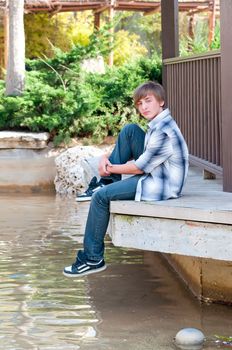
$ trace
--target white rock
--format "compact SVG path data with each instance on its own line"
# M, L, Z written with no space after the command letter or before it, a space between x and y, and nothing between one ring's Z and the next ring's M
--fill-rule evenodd
M103 149L97 147L91 146L77 146L68 149L59 155L55 160L56 167L55 188L57 193L64 194L70 194L79 193L83 191L87 186L89 182L94 175L98 176L97 169L99 158L102 154L108 152L111 147L107 147Z
M176 335L174 341L175 339L175 343L180 349L187 350L197 350L202 348L205 338L204 334L199 330L194 328L187 328L180 330Z
M102 56L98 56L97 58L92 58L83 60L82 64L81 62L81 67L84 71L94 73L104 74L105 72L105 67L104 60Z

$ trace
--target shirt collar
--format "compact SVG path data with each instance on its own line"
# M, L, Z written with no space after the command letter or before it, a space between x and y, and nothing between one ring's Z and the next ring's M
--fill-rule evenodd
M170 115L170 112L168 108L166 108L153 119L148 123L148 127L151 129L154 129L157 125L160 122L165 118Z

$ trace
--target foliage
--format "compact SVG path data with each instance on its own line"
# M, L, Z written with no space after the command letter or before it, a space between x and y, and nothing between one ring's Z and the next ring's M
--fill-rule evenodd
M78 12L73 14L73 20L72 18L73 23L72 28L70 32L70 36L71 40L74 45L80 45L85 46L89 44L90 36L92 35L93 31L93 16L92 12L88 11L86 11L82 13Z
M182 34L180 37L180 56L189 56L189 55L201 53L220 48L220 24L218 20L216 22L214 37L213 42L209 46L208 39L208 33L209 29L208 22L208 18L204 16L204 17L200 18L200 15L194 26L194 36L192 39L189 35L186 29L188 26L188 17L182 15L180 17L180 31Z
M121 65L125 63L130 61L131 59L132 54L133 54L133 58L136 59L146 54L147 50L144 46L140 44L139 40L139 36L135 34L128 34L130 33L124 30L121 30L116 32L115 36L114 49L114 64L117 65Z
M161 16L159 12L155 14L146 16L140 13L124 12L121 16L120 20L115 28L115 32L122 30L126 31L129 35L136 34L137 40L142 46L146 48L149 56L153 55L155 53L161 55L161 40L160 36L161 28Z
M80 45L85 46L89 44L90 37L93 32L92 20L92 16L88 11L82 14L78 13L60 14L53 16L47 13L45 14L29 14L25 15L25 24L26 46L26 57L31 58L35 58L43 56L53 57L54 53L52 47L54 46L59 48L63 51L67 51L71 49L72 45Z
M219 19L217 22L216 20L215 30L214 39L212 43L211 44L210 49L215 50L213 49L217 50L215 49L220 49L220 24Z
M57 47L61 47L64 51L69 49L71 45L70 41L66 34L65 40L64 40L65 31L67 31L67 27L65 23L61 23L61 21L57 21L56 18L47 13L45 14L27 14L24 16L25 26L26 52L26 57L31 58L36 58L44 55L48 57L52 57L53 53L50 42Z
M25 16L26 48L26 57L31 58L47 57L52 58L54 55L54 47L58 48L64 52L70 51L73 45L85 47L89 45L93 31L93 15L88 11L81 13L57 14L55 17L48 14L29 14ZM143 44L141 44L140 36L134 33L129 33L128 31L115 29L114 42L113 46L114 52L114 65L120 65L126 63L131 59L131 54L135 59L146 54L147 50ZM116 28L122 17L122 14L115 16L112 26ZM101 22L106 29L106 19L102 18Z
M89 136L98 141L108 135L115 135L125 123L138 120L132 101L133 91L137 85L146 80L161 80L161 62L156 56L151 59L143 58L123 65L119 67L107 68L104 75L88 73L81 69L81 62L87 58L108 55L109 51L109 30L102 30L89 36L89 44L85 46L77 45L73 46L71 50L66 53L59 49L53 48L55 54L53 58L46 59L28 60L26 65L27 69L26 89L22 97L4 96L4 83L0 82L0 129L21 129L33 131L50 131L56 143L69 140L71 136Z

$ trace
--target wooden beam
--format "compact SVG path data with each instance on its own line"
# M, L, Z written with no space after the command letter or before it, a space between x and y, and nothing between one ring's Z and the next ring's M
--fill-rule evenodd
M25 11L30 12L49 12L56 11L57 9L61 12L71 12L78 11L93 10L103 12L109 5L109 1L105 0L85 1L64 1L60 0L62 1L52 3L52 6L47 5L41 5L25 4ZM114 4L114 10L119 11L139 11L144 13L149 12L157 11L160 7L161 1L133 1L117 0ZM211 0L207 1L185 1L179 2L179 11L187 12L191 10L202 11L212 11L212 7ZM218 2L216 8L217 14L219 11ZM63 9L59 9L60 4Z
M110 5L104 5L106 6L102 6L98 8L95 10L94 9L94 14L101 13L108 9L110 9Z
M221 66L221 80L222 120L222 145L223 167L223 190L227 192L232 192L232 126L232 104L231 91L232 73L231 66L232 44L231 36L232 34L231 22L232 14L232 2L227 0L221 0Z
M144 13L145 16L150 15L152 15L156 13L161 11L161 6L158 6L157 8L150 10L146 10Z

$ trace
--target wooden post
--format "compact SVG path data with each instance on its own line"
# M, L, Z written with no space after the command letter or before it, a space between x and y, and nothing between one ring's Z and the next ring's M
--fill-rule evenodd
M214 38L215 27L216 11L216 0L212 0L212 10L209 17L209 29L208 42L209 46L210 46Z
M109 18L109 22L111 26L112 26L113 22L114 14L114 6L115 0L110 0ZM113 51L112 49L109 55L109 66L112 67L113 65ZM110 40L110 45L114 44L113 43L113 35L114 31L113 27L111 27L110 30L111 37Z
M194 27L195 23L194 18L194 14L191 14L189 18L188 29L188 34L191 39L194 40Z
M162 48L162 59L170 58L179 56L179 41L178 18L178 0L161 0L161 26ZM166 91L167 87L167 82L166 71L163 65L163 85Z
M99 30L100 28L100 17L101 13L99 12L95 12L94 15L94 28L95 30Z
M225 0L221 0L220 8L221 34L221 99L222 111L222 148L223 170L223 190L227 192L232 192L232 125L232 104L231 91L232 73L231 66L232 44L231 36L232 34L231 22L232 14L232 1Z
M178 0L161 0L161 8L162 30L162 57L163 59L175 57L179 56L179 43L178 20Z
M194 33L194 24L195 26L194 14L191 14L189 18L188 29L188 35L190 39L188 42L188 51L191 52L193 47Z

